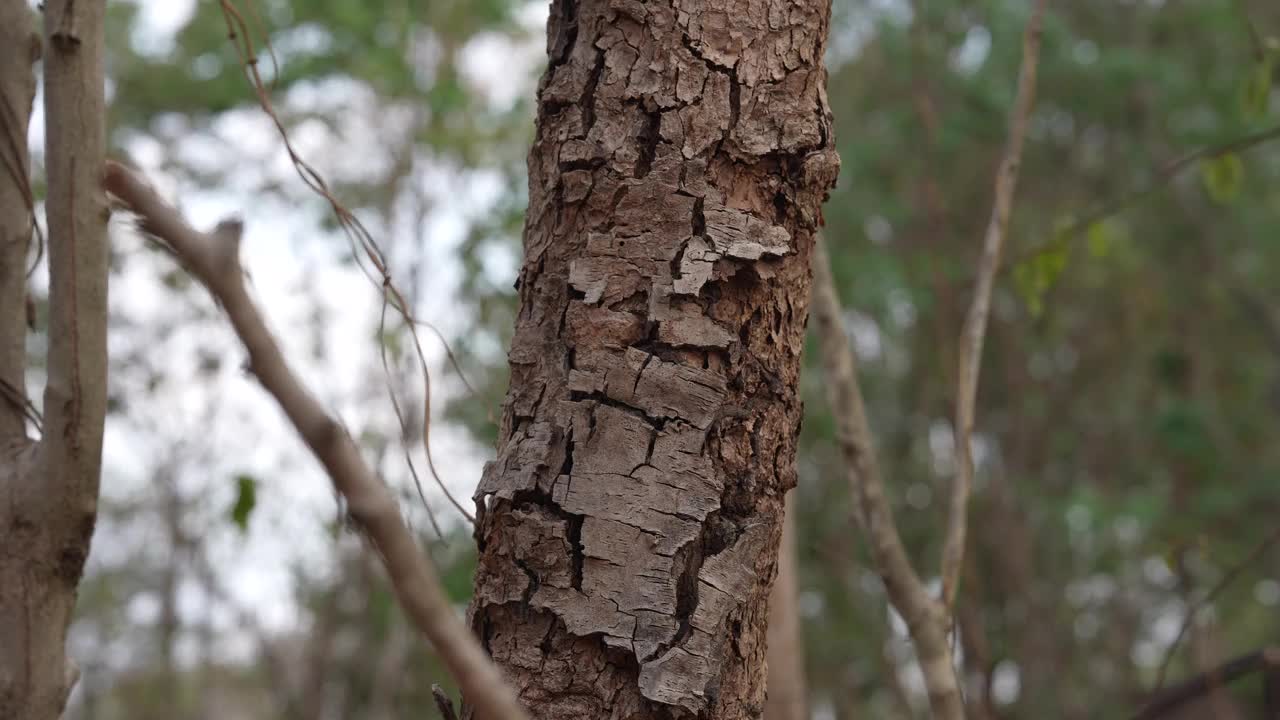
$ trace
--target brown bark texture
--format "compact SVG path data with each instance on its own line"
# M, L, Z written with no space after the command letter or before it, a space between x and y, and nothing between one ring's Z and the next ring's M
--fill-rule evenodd
M44 4L43 72L46 149L49 291L47 377L42 438L34 444L22 423L0 422L0 719L51 720L60 716L78 671L66 656L65 639L96 518L106 397L107 203L99 184L105 144L103 55L105 2L50 1ZM12 262L22 262L31 221L25 147L33 84L28 74L41 48L28 5L20 0L0 0L0 117L6 161L0 165L5 190L0 195L0 315L0 376L11 391L0 405L12 412L14 396L35 417L25 398L20 367L11 367L15 347L21 354L26 332L22 285L26 275L13 273ZM24 206L17 208L10 195L16 187Z
M822 60L831 9L823 0L554 0L548 27L549 66L539 86L537 135L528 159L530 191L515 331L509 356L512 382L504 405L496 460L487 466L476 493L480 557L469 621L534 716L541 718L758 718L764 707L765 627L786 491L795 485L795 443L802 413L797 384L810 285L809 264L823 201L838 172Z

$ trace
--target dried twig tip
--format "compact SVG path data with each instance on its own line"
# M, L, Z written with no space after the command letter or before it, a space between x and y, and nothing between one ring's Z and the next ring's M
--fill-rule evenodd
M226 244L237 244L240 240L243 232L244 224L242 219L235 216L222 219L215 227L211 234L216 239L221 243Z
M439 684L432 684L432 694L438 709L443 720L458 720L458 718L452 701Z

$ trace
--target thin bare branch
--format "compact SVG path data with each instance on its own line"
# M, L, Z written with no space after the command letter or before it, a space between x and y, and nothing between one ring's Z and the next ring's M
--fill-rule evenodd
M327 201L352 247L353 259L370 281L381 289L384 306L388 304L403 318L409 331L418 357L424 388L423 442L429 471L448 499L473 526L475 519L448 491L435 466L430 447L431 379L413 311L394 281L385 252L364 224L331 191L321 174L304 159L294 146L285 125L277 113L271 98L271 91L261 77L254 37L260 35L275 64L276 59L270 40L257 17L256 5L250 0L249 12L254 28L233 0L218 0L230 38L237 53L242 68L260 106L273 123L294 168L299 177L310 190ZM403 434L406 426L403 415L397 412ZM392 403L398 403L393 392ZM416 481L416 470L410 467ZM366 267L366 260L372 267Z
M941 720L962 720L965 716L963 701L947 642L946 617L940 604L929 593L912 566L898 532L876 458L874 443L857 379L856 358L841 320L841 310L824 242L814 252L813 311L822 345L822 359L837 430L837 440L856 505L855 514L866 538L875 569L884 581L890 602L906 623L914 644L935 716Z
M1256 58L1260 61L1266 57L1267 49L1266 43L1261 36L1250 14L1246 0L1236 0L1235 3L1237 11L1249 37L1251 47Z
M1001 271L1007 270L1044 253L1058 250L1084 236L1089 227L1133 206L1160 190L1200 160L1217 157L1229 153L1238 153L1280 138L1280 124L1223 142L1195 149L1173 160L1154 172L1153 180L1144 185L1097 205L1052 238L1013 258L1011 262L1002 263Z
M972 302L960 335L954 427L957 472L952 490L946 538L941 559L943 603L948 612L953 607L963 565L967 528L967 511L974 473L971 445L983 347L990 309L991 297L1008 231L1024 144L1034 101L1043 20L1048 1L1038 0L1027 23L1023 38L1023 55L1016 98L1010 117L1009 137L996 178L992 213L986 230L977 283Z
M442 720L459 720L452 701L439 684L432 684L432 694L438 710L441 716Z
M404 414L392 383L392 375L389 363L386 336L386 312L388 304L384 299L379 318L379 348L384 380L392 407L401 428L407 427ZM405 461L420 499L427 512L429 521L440 540L448 543L438 524L435 514L425 496L424 490L403 431L398 439L403 452ZM445 494L450 495L438 476L436 478Z
M1280 527L1278 527L1261 539L1247 555L1227 570L1220 580L1198 601L1189 608L1174 640L1167 649L1156 678L1153 692L1157 693L1163 688L1167 673L1181 641L1199 613L1211 603L1247 569L1254 564L1272 547L1280 540Z
M1150 700L1137 712L1131 716L1131 720L1155 720L1162 717L1182 717L1173 712L1187 702L1218 690L1242 677L1256 672L1275 673L1280 667L1280 647L1265 647L1232 659L1189 678L1170 688L1153 692Z
M403 522L395 499L388 487L372 473L355 444L336 419L329 415L291 369L248 291L238 254L240 230L239 222L224 222L212 233L197 232L141 178L118 163L108 162L102 179L107 189L139 215L142 228L168 244L187 268L220 303L249 355L249 368L289 418L300 436L325 468L336 490L346 499L352 515L378 550L398 599L410 620L431 642L481 719L506 720L526 717L510 687L503 680L496 667L456 613L433 566Z

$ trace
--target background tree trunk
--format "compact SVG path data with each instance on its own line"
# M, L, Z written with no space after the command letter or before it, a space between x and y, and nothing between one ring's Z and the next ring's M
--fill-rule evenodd
M34 26L34 15L21 0L0 0L0 442L26 438L26 414L22 409L26 398L24 378L26 321L24 308L26 261L32 233L32 223L27 132L36 88L32 66L39 56L40 42Z
M31 444L23 422L0 421L0 719L53 720L59 717L79 671L66 658L65 641L96 518L106 394L107 205L100 185L105 149L103 38L105 3L62 0L44 3L44 56L49 288L48 348L43 431L39 443ZM25 404L20 365L12 368L13 352L21 353L25 336L24 273L13 271L13 262L23 265L31 217L26 152L26 131L34 85L29 70L41 48L27 3L20 0L0 0L0 89L4 154L0 224L0 315L0 376L12 390L3 412L12 412L15 397ZM14 187L23 200L20 208L12 198Z
M808 719L807 704L807 690L804 668L804 651L799 603L799 584L795 524L795 490L788 495L778 561L778 572L771 598L767 638L768 653L767 701L764 720L804 720Z
M541 718L748 718L763 711L766 609L781 529L783 496L795 483L795 445L801 414L797 383L809 294L809 263L822 202L837 173L822 63L830 6L818 0L769 5L755 2L555 0L548 27L549 67L539 87L538 133L529 157L530 191L508 391L495 461L487 467L477 491L480 562L470 614L472 625L534 715Z

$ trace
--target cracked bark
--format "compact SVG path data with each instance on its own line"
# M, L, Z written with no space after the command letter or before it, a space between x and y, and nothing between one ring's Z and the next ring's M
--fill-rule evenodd
M821 62L830 12L825 1L554 0L548 28L549 67L539 87L538 135L529 156L530 202L524 233L525 258L517 283L521 303L509 357L511 376L495 461L487 467L476 494L481 555L469 621L533 714L541 718L758 718L764 702L765 621L781 526L784 493L795 484L795 438L802 414L796 388L808 306L809 263L822 202L837 173Z
M102 20L106 3L63 0L44 4L44 53L49 289L48 348L43 433L38 443L29 440L23 421L0 419L0 717L21 720L52 720L60 716L78 672L66 658L65 639L95 522L106 398L106 197L98 186L105 148ZM30 70L41 48L28 4L19 0L0 0L0 126L5 160L0 169L0 309L0 379L22 396L22 347L25 339L24 262L31 223L25 135L35 85ZM0 418L14 407L1 401Z

